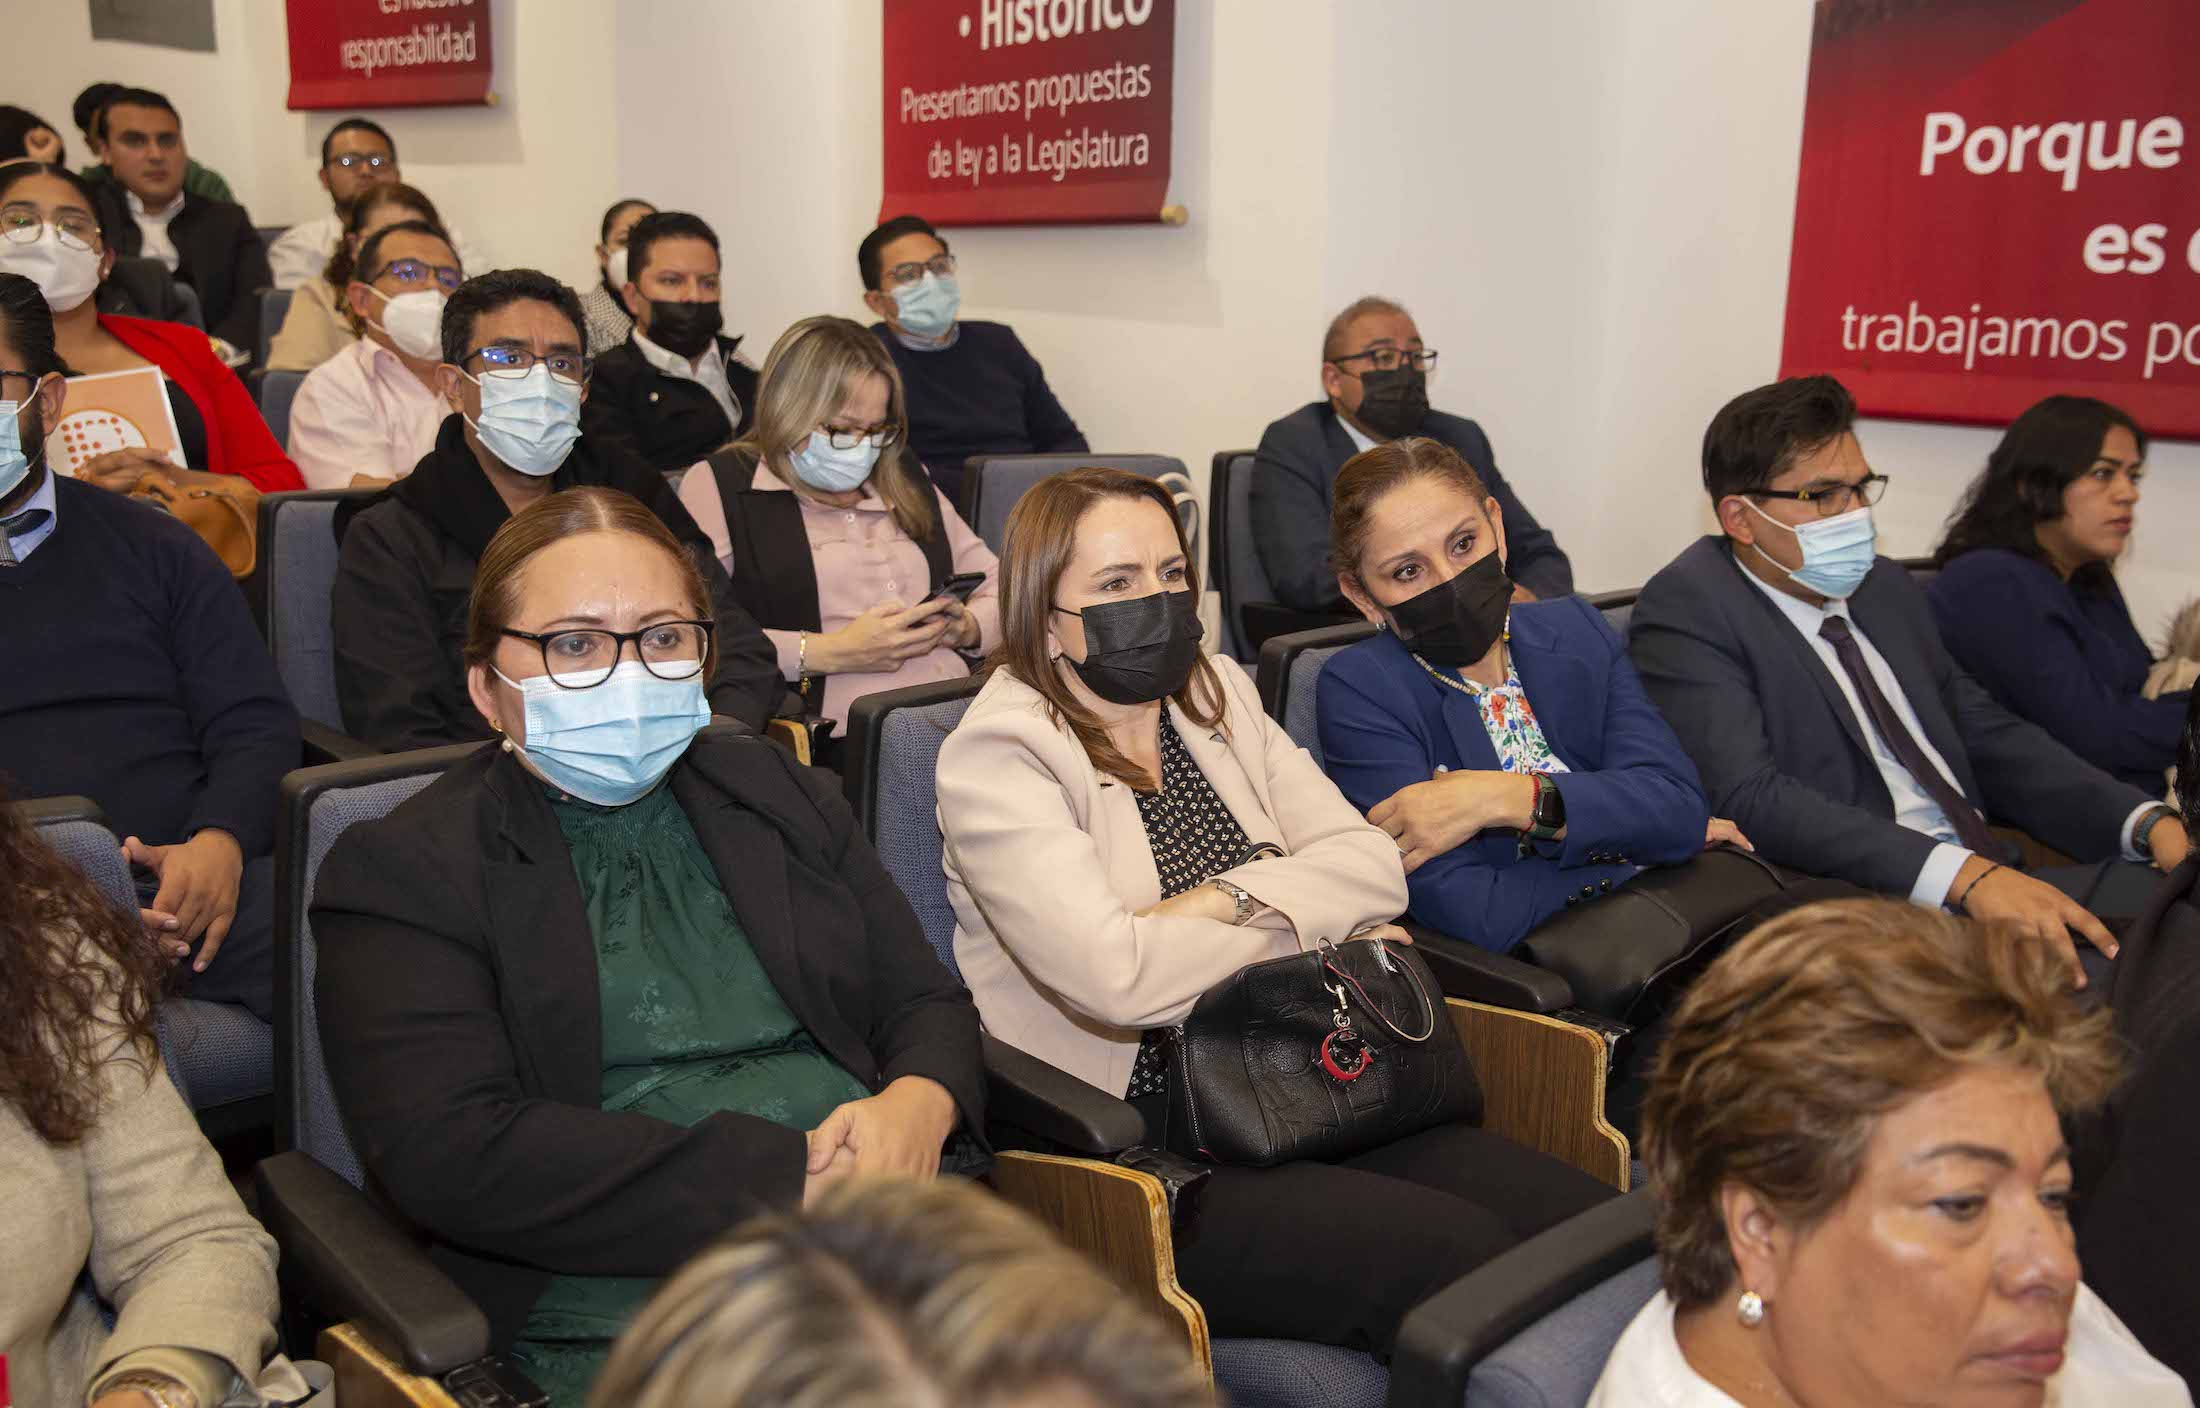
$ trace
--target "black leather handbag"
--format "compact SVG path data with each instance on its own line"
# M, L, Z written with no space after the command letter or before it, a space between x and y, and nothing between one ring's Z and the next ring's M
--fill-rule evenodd
M1481 1120L1484 1100L1464 1045L1443 1009L1439 985L1413 949L1374 939L1335 944L1323 940L1314 951L1249 965L1209 989L1172 1034L1166 1146L1177 1153L1222 1164L1265 1167L1301 1159L1334 1160L1442 1123Z

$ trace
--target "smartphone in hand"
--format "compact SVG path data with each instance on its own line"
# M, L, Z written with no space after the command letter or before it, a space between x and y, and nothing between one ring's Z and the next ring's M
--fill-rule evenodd
M919 605L949 597L964 603L986 582L987 574L981 572L957 573L948 579L939 590L926 597Z

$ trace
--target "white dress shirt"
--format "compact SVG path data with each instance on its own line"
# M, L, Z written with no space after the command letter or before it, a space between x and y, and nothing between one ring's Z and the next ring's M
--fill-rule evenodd
M364 336L307 374L292 404L287 451L311 489L346 488L358 473L396 480L409 474L432 448L450 406L418 380L394 351Z
M1902 684L1842 599L1817 608L1768 584L1737 560L1741 574L1773 603L1813 649L1840 690L1892 798L1896 823L1940 841L1920 869L1909 896L1911 902L1930 907L1946 904L1955 877L1972 853L1957 842L1957 833L1944 812L1882 740L1834 646L1819 634L1823 622L1829 615L1844 618L1872 676L1902 724L1953 791L1962 793L1956 774L1929 739ZM2134 847L2133 830L2151 803L2136 809L2124 824L2120 841L2126 860L2144 860Z
M1340 413L1338 417L1339 423L1354 444L1358 452L1364 452L1375 447L1378 442L1365 435L1351 420Z
M332 211L312 220L291 226L269 247L269 263L275 289L293 289L322 274L344 232L344 220ZM486 272L492 267L483 253L471 247L465 236L454 227L446 227L466 275Z
M169 225L185 204L185 193L180 190L165 208L158 212L150 212L135 192L126 192L127 209L141 234L143 256L159 260L172 274L180 265L180 254L169 235Z
M726 375L724 358L715 339L695 363L650 341L636 324L630 337L643 356L652 366L669 375L699 384L710 393L726 416L730 434L741 422L742 409Z
M2047 1381L2043 1408L2189 1408L2193 1401L2181 1378L2151 1355L2088 1286L2079 1285L2072 1310L2062 1367ZM1662 1289L1646 1304L1618 1339L1586 1408L1740 1408L1738 1402L1703 1378L1687 1361L1677 1341L1674 1304Z

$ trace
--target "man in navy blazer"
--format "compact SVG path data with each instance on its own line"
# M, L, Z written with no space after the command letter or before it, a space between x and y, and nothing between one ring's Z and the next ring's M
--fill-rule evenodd
M1338 472L1350 457L1381 442L1411 435L1428 436L1459 452L1500 504L1512 552L1507 564L1520 600L1551 599L1574 591L1570 561L1498 472L1488 438L1475 421L1428 409L1425 374L1434 360L1406 309L1389 299L1361 297L1335 317L1324 338L1321 377L1326 399L1309 404L1268 426L1260 442L1250 490L1251 521L1262 564L1279 603L1305 613L1350 613L1328 559L1332 490Z
M1702 538L1645 585L1630 620L1631 653L1645 686L1697 764L1714 813L1733 819L1769 861L1988 919L2007 920L2070 951L2069 929L2112 958L2116 944L2102 924L2062 890L2087 891L2101 913L2133 912L2153 878L2139 865L2023 873L2014 850L1987 830L1987 820L2012 825L2071 857L2178 864L2189 845L2182 824L2149 796L2086 763L2044 731L2006 711L1955 664L1938 633L1924 593L1899 564L1876 556L1869 509L1887 482L1870 470L1853 430L1855 404L1837 380L1825 376L1787 379L1735 397L1713 419L1703 442L1703 476L1723 533Z

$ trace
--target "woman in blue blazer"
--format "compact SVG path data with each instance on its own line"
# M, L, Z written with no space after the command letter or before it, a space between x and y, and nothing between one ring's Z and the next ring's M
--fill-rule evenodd
M2006 708L2040 726L2090 763L2149 793L2162 794L2187 712L2189 692L2143 697L2154 659L2134 623L2112 573L2133 529L2147 440L2129 416L2112 405L2090 398L2058 396L2041 401L2012 423L1954 515L1935 558L1941 570L1927 589L1943 639L1954 658Z
M1552 915L1611 893L1644 867L1686 862L1715 839L1747 844L1729 823L1711 819L1696 770L1639 683L1621 640L1595 609L1576 597L1515 605L1505 569L1504 526L1500 507L1457 453L1431 440L1411 437L1356 455L1337 479L1332 520L1333 557L1344 593L1381 633L1333 656L1317 683L1318 723L1327 771L1350 800L1398 841L1408 875L1411 915L1424 924L1495 951L1508 950Z

